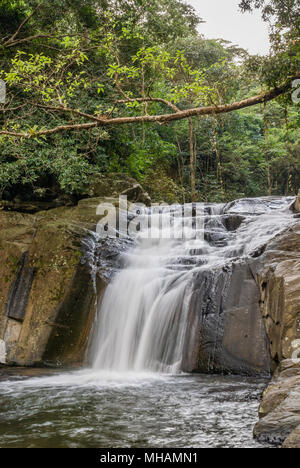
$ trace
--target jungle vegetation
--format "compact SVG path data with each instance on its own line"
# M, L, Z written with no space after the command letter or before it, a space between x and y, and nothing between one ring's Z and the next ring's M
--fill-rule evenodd
M270 29L271 48L269 56L253 56L238 46L221 39L209 40L201 35L201 20L192 7L180 0L0 0L0 79L6 83L6 100L0 106L0 199L42 199L50 192L77 199L85 197L88 185L100 175L115 173L125 173L137 179L149 192L154 201L178 202L195 200L216 202L242 197L295 194L300 187L300 160L299 107L300 95L299 0L241 0L240 9L245 13L258 8Z

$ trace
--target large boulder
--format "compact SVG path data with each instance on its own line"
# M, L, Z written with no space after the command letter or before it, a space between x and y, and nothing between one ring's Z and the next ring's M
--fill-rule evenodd
M300 213L300 191L299 189L298 195L295 201L294 206L295 211Z
M279 235L269 243L261 260L262 267L257 271L257 281L259 285L261 298L260 300L261 310L266 326L269 339L274 368L284 359L290 359L294 350L294 341L300 339L300 223L298 223Z
M264 322L260 312L259 304L260 292L252 273L250 260L250 264L246 262L237 262L228 267L213 271L208 269L198 272L194 278L193 290L189 318L189 331L186 342L184 357L184 370L191 372L232 373L248 375L270 375L271 369L271 362L267 337Z
M286 446L300 446L300 434L298 429L300 425L300 363L292 360L284 360L281 364L276 372L272 381L264 393L259 412L260 420L256 425L254 431L254 436L261 441L277 444L281 444L289 437Z
M258 439L276 443L281 443L287 440L284 446L288 447L300 445L300 436L298 427L300 423L300 318L300 222L278 236L268 245L262 258L261 267L257 272L257 281L259 285L261 297L260 301L262 315L265 322L273 365L271 366L276 370L272 382L264 393L259 412L261 418L254 431L255 435Z
M13 212L0 211L0 359L2 363L30 366L36 365L67 366L76 366L84 362L88 342L95 314L95 302L100 299L107 280L110 264L106 260L104 268L100 264L92 270L91 264L94 260L94 252L97 247L99 260L111 256L111 248L106 256L107 246L104 242L96 245L94 231L101 216L96 214L97 205L106 200L100 199L82 200L76 207L62 207L33 215Z
M113 174L104 175L100 174L91 180L90 185L85 194L90 198L111 196L109 197L119 197L119 195L127 196L128 201L136 203L142 203L148 206L151 204L151 200L148 194L136 180L126 174Z
M33 214L42 211L50 210L62 206L75 206L79 199L89 198L102 198L104 197L117 198L121 195L126 195L129 202L142 203L150 207L151 200L148 194L136 180L126 174L113 173L109 174L102 174L100 173L90 178L84 192L79 195L69 195L62 193L58 187L50 189L38 189L30 193L26 193L12 197L4 197L0 202L0 210L10 211L14 211Z

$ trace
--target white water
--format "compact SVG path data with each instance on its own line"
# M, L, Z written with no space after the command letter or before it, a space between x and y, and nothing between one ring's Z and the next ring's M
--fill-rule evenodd
M0 448L118 448L181 448L202 448L206 447L239 448L258 448L262 446L252 436L253 426L257 420L258 400L266 384L264 380L227 376L181 375L176 376L155 374L108 372L85 370L60 374L57 370L25 369L10 368L8 375L0 376Z
M148 227L137 233L135 247L123 255L124 268L116 274L106 290L98 315L97 332L94 341L94 350L93 369L123 373L130 372L153 372L176 373L180 371L184 345L186 339L190 297L194 273L203 268L218 268L238 257L248 256L295 221L289 208L293 199L289 198L265 198L255 200L239 200L232 205L209 205L199 217L205 224L205 239L201 235L195 240L188 239L192 229L192 205L186 205L185 209L191 216L183 239L164 239L169 231L169 220L172 220L175 233L179 235L182 228L181 215L183 207L174 208L172 212L165 210L159 239L144 239ZM236 232L228 232L224 226L224 215L237 215L246 217ZM150 217L153 221L158 215L158 210L144 212L145 218Z

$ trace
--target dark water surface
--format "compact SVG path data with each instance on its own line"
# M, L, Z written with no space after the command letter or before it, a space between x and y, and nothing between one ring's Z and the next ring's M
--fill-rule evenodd
M78 447L111 448L115 447L168 448L240 447L245 448L265 447L253 440L252 431L257 419L259 399L266 384L266 380L229 376L134 374L117 374L98 372L87 370L63 373L55 371L47 375L41 375L44 371L34 370L15 370L0 377L0 447Z

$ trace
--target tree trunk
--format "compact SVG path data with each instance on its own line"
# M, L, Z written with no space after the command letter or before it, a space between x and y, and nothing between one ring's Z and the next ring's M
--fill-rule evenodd
M286 104L285 106L285 116L286 136L287 157L287 173L286 192L287 197L292 189L291 184L291 152L290 143L289 126L289 122L288 109Z
M196 196L196 154L194 146L193 131L193 122L191 118L189 118L189 134L190 156L190 173L191 195L191 202L195 202L197 197Z
M269 158L267 145L268 139L268 130L266 114L266 109L267 105L265 101L264 105L264 109L263 113L264 117L264 128L265 148L265 157L267 164L267 175L268 191L268 195L271 196L272 194L272 186L271 173L270 162Z
M181 147L180 142L177 135L176 134L176 138L178 149L178 154L177 158L178 166L178 173L181 186L182 194L182 199L184 205L185 203L185 197L184 178L184 162L182 156L182 151Z
M220 184L223 192L223 171L221 161L221 157L218 146L218 142L217 125L217 119L215 118L213 122L213 132L212 145L216 155L217 161L217 169L216 173L217 177L217 180Z

